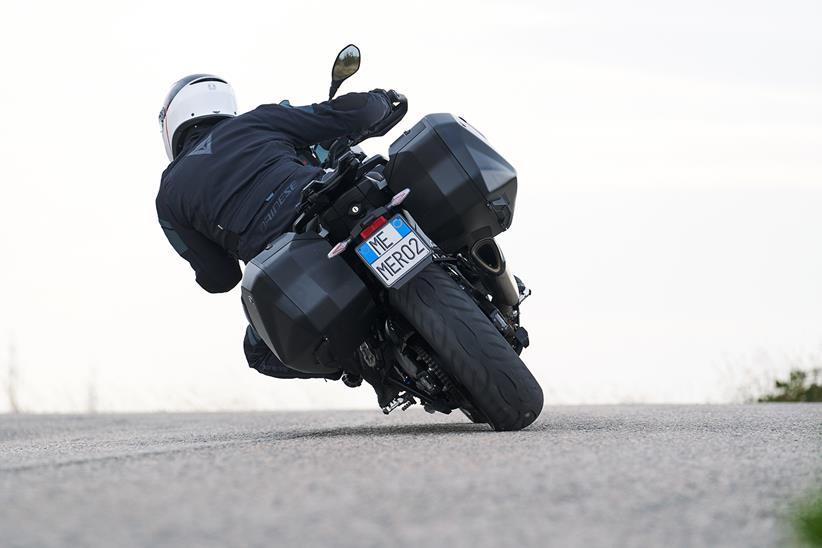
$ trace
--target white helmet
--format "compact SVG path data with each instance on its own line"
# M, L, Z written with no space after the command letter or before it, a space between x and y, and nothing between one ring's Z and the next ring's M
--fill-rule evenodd
M226 81L213 75L205 74L194 74L180 80L174 84L166 97L159 115L159 120L166 151L170 162L179 151L180 138L188 127L205 119L231 117L237 115L237 106L234 91Z

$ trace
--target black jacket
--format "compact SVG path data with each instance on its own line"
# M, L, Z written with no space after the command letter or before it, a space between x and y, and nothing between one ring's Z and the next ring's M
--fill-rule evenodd
M392 108L384 93L376 91L368 93L351 93L330 101L297 108L275 104L263 105L247 113L219 122L203 138L190 142L163 173L156 204L160 225L175 250L192 265L198 284L211 293L229 291L241 280L238 259L248 262L262 250L265 245L290 228L302 188L323 173L321 168L306 164L300 150L312 145L365 130L383 119Z

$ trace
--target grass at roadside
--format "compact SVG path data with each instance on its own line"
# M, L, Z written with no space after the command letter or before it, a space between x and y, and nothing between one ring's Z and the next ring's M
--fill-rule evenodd
M800 508L795 518L795 526L800 540L804 546L815 547L822 547L822 493L816 498L805 504Z
M822 402L822 383L818 380L822 374L822 368L817 368L807 371L799 369L794 369L790 371L788 379L775 381L774 385L775 391L764 395L757 400L760 402Z

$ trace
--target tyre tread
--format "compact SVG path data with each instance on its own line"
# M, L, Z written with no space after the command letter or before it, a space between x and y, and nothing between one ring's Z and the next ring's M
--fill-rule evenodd
M473 402L488 419L494 430L519 430L531 424L540 414L543 404L543 394L540 386L525 364L470 297L438 264L432 264L398 290L389 292L391 303L417 330L443 360L441 366L467 390Z

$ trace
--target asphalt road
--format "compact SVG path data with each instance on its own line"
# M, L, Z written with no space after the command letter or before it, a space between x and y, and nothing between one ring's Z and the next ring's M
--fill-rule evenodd
M547 407L535 425L519 433L493 433L458 416L432 416L414 410L385 417L377 412L251 413L64 416L0 416L0 546L208 547L213 546L414 546L481 547L526 546L778 546L791 542L788 520L795 499L814 485L822 487L822 405Z

